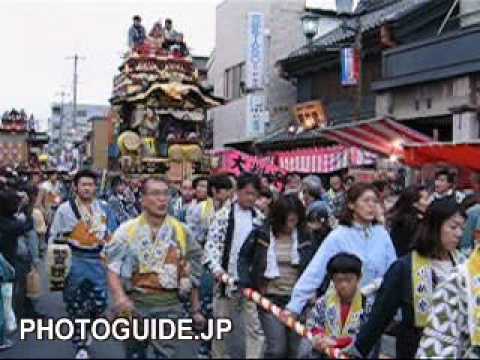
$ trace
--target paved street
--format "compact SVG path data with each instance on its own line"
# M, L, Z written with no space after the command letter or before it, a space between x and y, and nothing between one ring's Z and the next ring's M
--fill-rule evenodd
M9 358L28 359L46 359L51 358L55 359L68 358L72 358L74 354L73 348L70 342L56 341L40 341L35 339L31 334L26 341L20 341L19 331L15 336L17 343L12 349L4 352L0 352L0 358L5 359ZM48 285L46 279L45 273L43 273L45 293L39 301L38 310L49 317L58 319L66 316L61 293L55 293L47 292ZM91 356L94 358L108 359L123 358L124 354L121 343L112 340L104 342L95 342L92 346ZM178 358L193 357L195 354L195 347L193 343L186 342L185 346L180 354L178 354Z
M0 352L0 359L8 359L12 358L21 359L50 359L73 358L74 354L73 348L70 342L56 341L40 341L35 339L31 334L26 341L20 341L19 332L17 332L14 337L17 343L12 349L4 352ZM48 286L45 273L43 271L44 287L44 294L39 301L37 309L49 317L58 319L66 315L61 293L55 293L47 292ZM104 342L96 342L92 345L91 352L92 358L105 359L125 358L121 343L112 340ZM186 341L181 353L178 354L177 358L190 358L195 357L196 351L195 343ZM237 354L241 355L240 350L242 347L242 338L237 343L232 345Z
M56 341L40 341L35 339L31 334L26 341L20 341L18 331L15 335L17 343L12 349L4 352L0 352L0 359L8 359L12 358L21 359L50 359L73 358L74 354L73 349L70 342ZM65 316L64 306L61 293L55 293L47 292L48 285L46 279L45 271L43 274L45 293L39 301L38 310L49 317L58 318ZM125 358L121 343L112 340L104 342L95 342L91 349L92 358L103 359ZM176 358L190 358L195 357L195 344L187 341L181 351ZM242 350L244 343L244 339L234 339L234 343L229 344L234 350L235 357L244 357ZM384 337L382 353L389 356L393 355L394 343L391 338ZM241 326L239 319L234 319L234 326Z
M15 336L17 343L12 349L0 353L0 358L16 358L29 359L52 358L72 358L74 355L73 348L70 342L56 341L40 341L35 339L31 334L26 341L20 341L19 331ZM43 313L49 317L56 318L64 317L66 315L61 293L53 293L47 292L48 286L46 279L45 273L43 273L44 285L44 294L39 301L37 308L39 312ZM95 351L91 354L98 358L117 358L123 356L121 344L111 341L101 343L97 343L91 348Z

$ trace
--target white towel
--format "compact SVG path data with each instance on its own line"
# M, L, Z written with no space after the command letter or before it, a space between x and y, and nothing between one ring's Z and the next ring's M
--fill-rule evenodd
M274 279L280 277L280 270L279 270L277 258L275 250L276 239L273 233L271 231L270 236L270 243L267 255L267 267L265 272L264 277L268 279ZM300 263L300 256L298 250L298 232L296 228L292 234L291 260L293 266L298 266Z

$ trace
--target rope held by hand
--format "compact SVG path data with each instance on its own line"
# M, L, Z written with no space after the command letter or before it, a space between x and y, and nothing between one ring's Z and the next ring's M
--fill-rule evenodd
M242 294L247 300L255 303L264 310L274 315L277 320L302 337L304 337L312 341L314 336L310 330L293 316L289 311L281 308L272 302L257 291L250 288L241 289ZM348 359L339 349L332 348L328 348L325 352L329 358L338 359ZM226 285L231 286L235 286L235 281L231 276L226 273L221 274L217 279Z

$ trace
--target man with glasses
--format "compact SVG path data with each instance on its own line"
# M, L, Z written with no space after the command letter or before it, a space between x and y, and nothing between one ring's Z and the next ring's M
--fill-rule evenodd
M140 216L121 225L105 249L105 254L108 271L108 278L114 301L114 306L118 314L144 318L169 319L175 320L181 318L183 313L182 301L191 296L194 325L202 327L205 320L202 314L197 290L201 273L201 249L189 232L185 225L167 214L170 197L167 183L163 179L151 179L144 181L142 189L143 196L142 200L143 212ZM126 342L126 358L146 358L148 346L152 344L156 358L170 358L175 356L182 345L181 341L175 340L149 341L139 342L132 339Z

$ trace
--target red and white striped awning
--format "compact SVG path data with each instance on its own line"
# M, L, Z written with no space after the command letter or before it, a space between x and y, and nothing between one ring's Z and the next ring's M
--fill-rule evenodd
M422 144L432 143L433 139L396 121L387 119L381 119L377 120L369 120L343 126L328 128L321 132L321 136L325 138L348 146L352 146L362 148L386 156L404 157L404 145L413 144L411 143Z
M375 163L377 159L377 155L367 151L352 147L346 147L342 145L333 147L311 148L301 149L290 151L279 151L269 154L276 159L280 167L290 172L305 173L314 173L325 174L335 172L345 168L366 165L371 165Z

